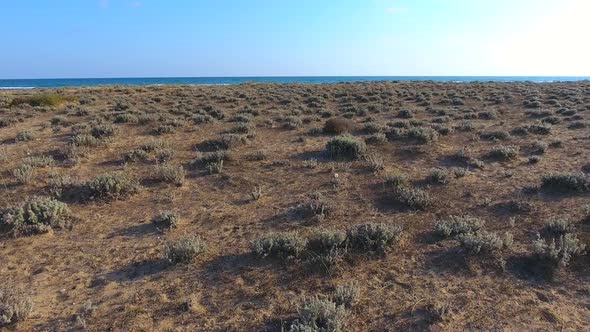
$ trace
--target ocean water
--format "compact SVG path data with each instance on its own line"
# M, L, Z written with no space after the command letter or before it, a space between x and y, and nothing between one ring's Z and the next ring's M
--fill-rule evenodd
M290 76L286 77L180 77L168 78L164 77L144 78L75 78L53 79L0 79L0 89L21 88L38 88L80 86L119 85L158 85L165 84L218 85L238 84L248 82L300 83L327 83L373 81L428 81L451 82L507 82L520 81L543 82L570 81L589 80L590 76L307 76Z

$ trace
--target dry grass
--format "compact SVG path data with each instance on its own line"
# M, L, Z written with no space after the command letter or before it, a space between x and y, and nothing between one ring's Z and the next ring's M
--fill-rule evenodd
M18 288L27 289L26 302L7 295L12 304L0 303L0 310L23 303L25 311L8 322L9 331L174 331L280 331L317 325L349 331L425 330L589 330L590 324L588 301L590 259L583 244L590 243L589 219L584 207L588 203L590 142L586 124L590 119L590 83L484 83L374 82L338 84L246 84L227 86L118 86L0 91L0 165L2 192L0 226L0 280L15 280ZM36 197L43 197L45 204L29 204ZM492 255L500 267L486 263Z

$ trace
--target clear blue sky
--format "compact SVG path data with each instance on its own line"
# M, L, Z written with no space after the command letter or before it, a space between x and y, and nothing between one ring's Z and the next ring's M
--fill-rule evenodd
M590 75L590 0L263 0L0 0L0 30L2 34L0 52L0 78L201 76L362 75Z

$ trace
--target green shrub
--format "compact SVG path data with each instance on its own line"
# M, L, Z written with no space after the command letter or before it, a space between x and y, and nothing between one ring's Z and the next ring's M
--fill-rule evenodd
M575 226L569 219L563 218L554 218L549 220L545 223L544 230L545 232L554 236L561 236L574 231Z
M583 173L579 173L571 172L573 173L563 172L555 172L544 175L541 180L541 188L545 190L552 191L563 192L582 193L590 191L590 180L589 176Z
M306 241L295 233L276 233L265 236L267 237L256 240L251 243L251 249L258 257L263 258L267 257L276 258L287 259L299 257L306 247Z
M511 233L506 233L503 239L494 233L481 230L475 233L465 233L458 236L458 239L462 248L466 250L468 254L476 255L481 254L496 254L503 249L506 249L511 247L513 241Z
M537 258L542 261L548 263L554 268L564 267L568 265L572 258L581 255L585 252L585 245L580 243L579 239L577 238L575 234L568 233L559 237L557 243L554 238L549 243L544 239L540 237L533 242L533 252L536 257Z
M366 145L363 141L359 140L351 135L345 134L336 137L332 139L327 143L326 148L327 153L331 158L338 159L345 159L352 160L359 159L365 155L367 150Z
M343 306L348 309L352 308L359 298L360 290L357 282L351 280L351 282L340 285L336 287L335 293L333 297L333 302L338 306Z
M30 297L22 290L11 285L2 285L0 288L0 327L23 321L31 314L33 307L33 303Z
M5 209L0 212L0 229L11 232L16 235L21 234L27 235L47 232L54 228L64 228L70 225L71 217L71 213L67 205L52 198L39 197L35 197L24 202L21 206Z
M169 211L163 211L154 216L151 221L157 228L169 230L169 229L176 228L179 222L180 218L175 212Z
M485 221L479 218L467 215L463 216L450 216L446 219L438 221L435 226L435 233L445 238L454 237L465 234L478 232L482 228L485 223Z
M516 146L501 146L500 144L500 146L492 148L486 155L487 158L498 160L503 160L505 161L513 159L517 157L519 150L520 149Z
M168 183L174 184L178 186L182 186L185 180L186 172L182 166L179 165L161 164L156 166L155 165L155 169L153 177L158 181Z
M66 102L71 102L75 101L75 97L66 96L58 94L39 94L41 95L28 96L20 97L16 98L11 101L10 106L14 106L18 105L27 104L34 107L41 106L51 106L53 107L58 106Z
M11 173L12 177L15 179L18 184L26 184L30 182L33 178L35 170L35 169L36 168L31 165L27 164L23 164L18 167L12 170Z
M489 140L506 140L510 139L510 135L507 131L499 130L498 131L494 131L482 133L480 136L482 139Z
M398 204L406 208L413 210L425 210L431 203L430 196L424 191L420 189L402 185L397 187L393 188L391 195L391 199L393 203Z
M369 224L356 225L356 227L347 231L347 241L351 249L357 252L364 253L379 253L383 254L386 252L387 248L400 241L402 231L402 227L398 225L374 224Z
M16 141L29 141L33 139L34 137L33 133L32 132L28 130L24 130L17 133L16 137Z
M298 318L291 325L288 331L291 332L310 332L314 331L321 332L344 332L346 327L347 313L344 306L340 306L328 299L324 299L317 297L313 297L306 300L304 304L298 309Z
M84 184L89 199L111 200L112 199L121 199L136 193L139 191L139 185L136 180L122 173L107 173L99 175Z
M174 241L167 241L164 247L164 254L166 259L170 262L174 264L181 263L188 263L190 262L199 255L206 251L206 246L200 237L191 235L183 237L178 240Z
M427 177L426 180L428 183L437 184L445 184L449 183L450 175L448 171L444 169L436 168L437 169L433 169Z

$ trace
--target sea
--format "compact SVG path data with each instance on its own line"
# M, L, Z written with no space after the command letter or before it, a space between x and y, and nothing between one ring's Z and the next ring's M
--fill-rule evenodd
M16 89L39 88L66 87L112 85L167 85L171 84L182 85L230 85L250 82L279 83L310 83L314 84L329 83L379 81L427 81L450 82L550 82L590 80L590 76L283 76L273 76L271 77L156 77L134 78L63 78L41 79L0 79L0 89Z

